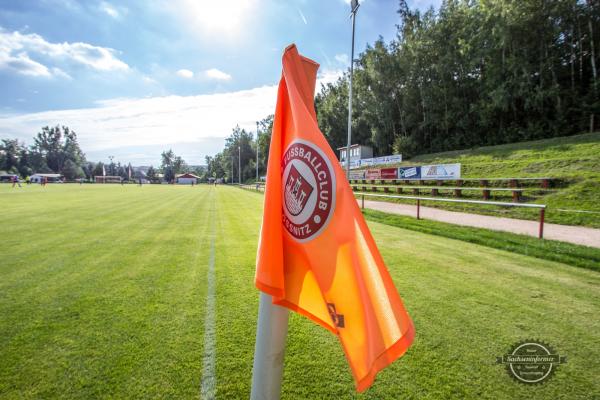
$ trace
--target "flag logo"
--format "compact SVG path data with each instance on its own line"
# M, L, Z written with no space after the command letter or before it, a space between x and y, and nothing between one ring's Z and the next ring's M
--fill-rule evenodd
M285 203L288 210L293 216L297 216L304 208L314 189L312 185L300 174L294 165L292 165L287 180L285 191Z
M289 234L296 240L302 242L308 241L316 237L326 226L334 210L335 198L335 176L329 159L323 154L321 150L308 141L302 140L296 140L291 143L286 150L282 159L283 181L283 224Z

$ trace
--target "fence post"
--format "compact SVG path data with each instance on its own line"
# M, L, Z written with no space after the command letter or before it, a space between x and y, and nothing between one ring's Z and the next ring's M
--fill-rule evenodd
M362 207L360 208L364 209L364 199L365 197L363 193L362 196Z
M417 218L419 221L420 217L420 199L417 199Z
M545 208L541 208L540 211L540 216L539 235L539 239L543 239L544 220L545 218Z

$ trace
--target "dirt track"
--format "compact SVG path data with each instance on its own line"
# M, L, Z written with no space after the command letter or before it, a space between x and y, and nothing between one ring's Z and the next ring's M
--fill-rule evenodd
M484 228L500 231L504 231L538 237L539 222L524 220L489 216L442 210L429 207L420 207L420 218L467 226ZM584 227L553 224L545 223L544 228L544 238L600 248L600 229L596 229ZM416 217L416 206L410 205L364 200L365 207L383 212Z

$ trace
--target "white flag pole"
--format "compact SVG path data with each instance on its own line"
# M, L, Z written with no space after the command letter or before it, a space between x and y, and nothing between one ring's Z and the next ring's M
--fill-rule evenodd
M280 398L286 337L287 335L289 313L286 308L278 306L272 304L272 297L260 291L259 304L259 311L254 358L252 379L251 400L277 400Z

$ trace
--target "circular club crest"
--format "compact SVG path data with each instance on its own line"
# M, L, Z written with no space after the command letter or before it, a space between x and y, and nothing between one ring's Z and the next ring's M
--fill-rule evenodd
M303 140L296 140L289 145L282 158L283 208L283 225L290 235L296 240L302 242L312 240L324 229L333 213L335 202L335 175L330 161L321 150L311 143Z

